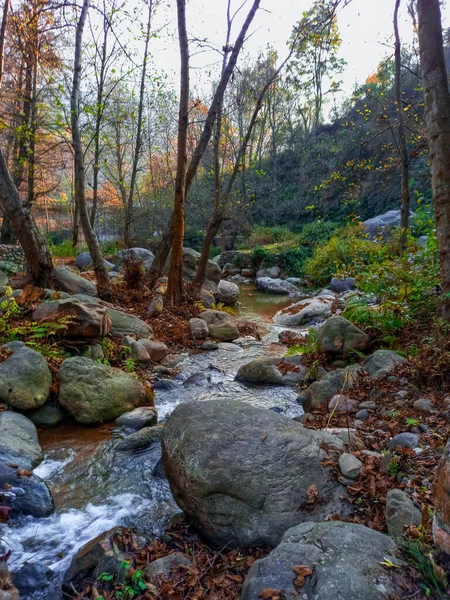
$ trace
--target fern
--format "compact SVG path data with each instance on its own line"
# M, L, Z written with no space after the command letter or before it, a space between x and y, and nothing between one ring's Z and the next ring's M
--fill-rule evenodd
M232 316L236 314L234 310L230 307L226 306L221 302L217 303L212 303L211 307L212 309L220 312L224 312Z
M307 336L305 339L305 344L300 346L292 346L287 352L286 356L294 356L300 354L310 355L318 352L317 335L315 328L309 327Z
M374 309L368 305L367 299L359 296L352 296L347 303L343 316L354 323L367 326L374 326Z

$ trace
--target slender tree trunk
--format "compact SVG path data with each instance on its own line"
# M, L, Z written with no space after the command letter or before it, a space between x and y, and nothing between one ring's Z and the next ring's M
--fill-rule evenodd
M23 204L18 191L10 175L2 150L0 148L0 203L3 210L8 216L18 239L23 249L28 266L30 280L36 285L42 287L53 288L52 279L52 272L53 268L51 255L42 237L30 212Z
M130 182L129 192L125 212L124 237L124 244L128 249L131 244L130 232L132 220L133 202L140 156L142 147L142 129L144 102L146 73L147 73L148 50L151 31L151 26L153 6L153 1L149 0L147 28L146 35L140 86L136 139L134 153Z
M4 66L4 50L6 34L6 30L9 10L10 6L10 0L4 0L4 4L3 11L2 20L0 28L0 88L3 80Z
M439 250L442 286L444 294L444 298L439 311L445 318L450 319L450 96L444 54L440 7L439 0L418 0L417 5L418 16L420 53L422 72L422 79L424 91L425 119L430 156L432 187L436 220L436 228Z
M79 20L77 24L75 46L74 71L71 99L71 114L72 144L74 152L74 183L75 201L78 208L80 222L83 230L84 236L90 252L97 281L97 287L99 296L104 299L110 298L111 294L110 280L104 262L102 254L90 222L86 202L84 160L82 144L79 123L79 97L80 93L82 41L83 31L89 7L90 0L84 0Z
M395 37L395 86L396 108L398 123L398 140L401 165L401 244L400 252L402 257L406 250L410 208L409 177L409 158L404 123L404 115L402 103L401 68L401 46L398 25L398 14L401 0L396 0L393 20Z
M28 165L27 182L27 199L26 204L30 210L35 198L35 175L36 159L35 152L37 129L37 84L38 72L37 49L35 49L35 53L33 55L33 67L32 89L30 101L30 122L28 135L29 139L28 155L27 160Z
M235 67L249 28L259 7L260 0L254 0L243 25L232 47L226 47L226 51L230 53L230 57L217 87L199 140L195 149L187 170L186 177L186 187L185 194L187 194L194 179L201 160L211 138L212 133L217 114L222 108L224 95L230 78L233 72ZM164 237L168 236L168 243L160 244L150 271L149 276L150 281L156 281L161 274L161 270L167 260L168 254L170 248L173 228L173 216Z
M186 193L187 137L189 110L189 50L186 23L186 0L177 0L178 33L181 63L180 82L180 92L178 126L177 161L173 218L173 229L170 266L169 270L167 296L169 306L174 307L184 299L183 276L182 266L183 256L184 228L184 213Z

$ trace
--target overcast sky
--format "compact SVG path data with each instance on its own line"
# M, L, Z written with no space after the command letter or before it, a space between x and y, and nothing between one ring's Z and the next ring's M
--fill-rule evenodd
M348 6L339 10L338 23L342 39L340 56L346 60L347 66L342 76L346 95L350 95L355 83L363 83L367 77L375 71L381 59L392 52L393 36L393 27L392 23L394 0L352 0ZM286 43L291 33L293 25L312 4L312 0L262 0L261 5L252 25L252 34L245 46L246 55L256 56L258 52L269 44L277 49L281 58L286 52ZM226 0L188 0L187 5L188 31L190 35L207 39L217 46L222 45L225 33ZM175 36L176 18L174 1L170 8L160 9L157 18L158 23L169 23L166 32L154 45L154 58L157 66L172 74L176 82L179 60L177 40ZM214 65L219 56L213 52L198 53L198 49L191 47L192 87L206 92L210 90L210 82L214 77ZM401 39L406 43L412 43L412 24L406 10L407 0L402 0L400 19ZM248 1L235 25L234 38L250 5ZM444 7L444 26L446 26L448 8ZM243 0L232 0L232 6L237 7Z

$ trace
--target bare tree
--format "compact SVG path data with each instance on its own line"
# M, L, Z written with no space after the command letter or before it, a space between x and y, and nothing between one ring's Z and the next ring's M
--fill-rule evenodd
M425 109L425 118L430 155L431 173L431 179L434 203L442 285L444 296L440 309L441 315L450 320L450 96L444 55L441 17L439 0L418 0L417 4L419 41Z
M401 166L401 253L402 257L406 250L408 226L409 226L410 200L409 183L409 158L405 131L404 116L402 101L401 68L401 47L398 23L398 16L401 0L396 0L393 19L395 38L395 88L396 108L398 124L398 143Z
M177 162L173 219L173 226L172 245L167 294L169 306L174 307L184 298L182 268L184 233L184 212L186 193L187 141L187 134L189 119L189 49L186 25L186 0L177 0L178 33L181 63L180 76L180 91L178 125Z
M74 154L74 195L84 236L90 252L97 281L98 293L101 298L107 299L111 296L110 281L100 248L91 225L87 209L86 199L84 157L80 131L79 116L79 105L82 59L82 42L83 32L89 8L90 0L84 0L76 29L73 82L71 97L71 117L72 143Z

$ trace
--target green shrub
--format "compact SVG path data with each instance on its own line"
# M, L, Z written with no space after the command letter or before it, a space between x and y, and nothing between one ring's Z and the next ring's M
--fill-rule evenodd
M211 246L210 248L209 255L210 259L211 259L221 254L222 251L220 246Z
M337 222L318 220L307 224L302 227L300 232L297 236L297 243L302 245L311 246L326 243L338 229L342 228L342 225Z
M261 246L283 242L294 238L294 234L286 227L279 226L275 227L258 226L253 229L248 239L248 247Z
M76 257L80 253L88 250L87 245L83 243L75 247L73 247L71 239L67 239L57 245L53 245L50 240L49 247L51 252L53 256L58 257Z
M197 229L191 227L187 227L185 231L184 242L184 246L192 249L198 251L200 251L202 248L204 240L204 233Z

